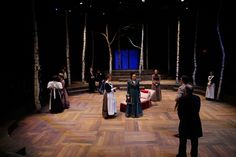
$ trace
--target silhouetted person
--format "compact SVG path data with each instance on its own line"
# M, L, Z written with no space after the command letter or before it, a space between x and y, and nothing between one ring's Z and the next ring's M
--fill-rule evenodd
M189 84L190 80L189 82L189 77L186 75L182 75L180 79L180 84L181 84L178 89L177 92L177 94L175 100L176 101L175 110L177 109L178 105L179 97L180 99L183 95L185 90L185 86Z
M180 120L179 125L179 146L178 153L176 157L187 157L186 151L187 139L191 139L191 157L197 157L198 155L198 138L203 136L202 129L201 121L200 118L199 113L201 105L201 101L199 96L193 94L193 86L189 84L185 86L184 94L183 96L179 98L179 104L177 109L179 120Z

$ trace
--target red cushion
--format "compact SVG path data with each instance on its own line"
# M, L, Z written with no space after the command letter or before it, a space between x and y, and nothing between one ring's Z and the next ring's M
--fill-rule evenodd
M141 91L141 92L146 93L150 92L149 91L144 89L142 90Z

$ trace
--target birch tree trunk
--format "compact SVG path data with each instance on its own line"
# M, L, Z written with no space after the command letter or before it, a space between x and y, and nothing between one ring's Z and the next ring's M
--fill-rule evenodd
M67 66L68 80L68 85L71 85L71 79L70 64L70 51L69 42L69 38L68 23L68 12L66 9L65 14L66 14L65 17L66 31L66 62Z
M197 68L197 60L196 56L197 46L197 42L198 28L198 23L199 13L197 9L196 16L196 21L195 32L194 47L194 70L192 75L193 83L194 87L196 84L196 79L195 79Z
M35 108L37 112L40 111L41 107L39 96L40 95L40 91L39 74L40 68L39 59L39 55L38 38L37 25L35 9L35 1L33 0L32 3L33 14L34 30L34 100Z
M141 44L140 45L142 46L135 45L131 39L129 38L128 38L130 43L135 47L139 49L140 49L140 54L139 69L139 77L140 77L142 72L144 69L144 62L143 64L144 61L143 56L143 52L144 38L144 24L142 24L142 28L141 32L142 30L141 37Z
M106 25L106 34L107 38L106 39L108 44L109 54L109 73L112 74L112 56L111 43L109 42L109 38L108 25Z
M176 63L176 84L179 84L179 77L178 79L179 75L179 54L180 40L180 17L178 17L177 33L177 48Z
M85 82L85 58L86 44L86 36L87 32L86 34L87 20L87 13L85 13L85 20L83 34L83 43L82 58L82 82Z
M141 40L141 44L140 57L139 71L139 75L140 77L143 70L144 70L143 65L143 50L144 36L144 24L142 24L142 29Z
M224 46L223 44L221 35L219 25L220 25L219 22L219 17L221 9L221 5L219 5L220 9L219 7L217 18L217 32L219 40L221 50L222 54L222 57L221 70L219 82L219 86L218 88L216 100L219 100L220 98L221 90L223 79L224 70L225 60L225 53Z
M105 33L101 33L101 36L102 34L105 38L108 46L109 54L109 73L112 74L112 52L111 45L113 42L115 38L117 33L116 32L112 39L113 40L109 41L109 35L108 26L106 23L106 29Z
M109 73L112 74L112 51L110 43L108 46L109 52Z

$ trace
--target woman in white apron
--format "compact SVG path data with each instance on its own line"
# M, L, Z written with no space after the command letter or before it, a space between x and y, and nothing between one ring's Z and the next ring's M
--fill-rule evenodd
M116 89L111 82L112 77L109 73L107 76L107 78L105 82L105 88L103 100L103 105L102 114L104 118L115 117L117 113L116 103L117 105L116 99L114 93L116 90Z
M209 74L208 79L208 83L207 84L205 98L210 100L214 100L215 98L215 77L213 73L213 72L212 70Z

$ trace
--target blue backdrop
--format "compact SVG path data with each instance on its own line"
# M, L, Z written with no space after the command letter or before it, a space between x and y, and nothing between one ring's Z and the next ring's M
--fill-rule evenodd
M139 63L139 51L137 50L120 50L120 52L117 50L115 50L114 53L115 54L114 57L114 70L134 70L138 69Z

